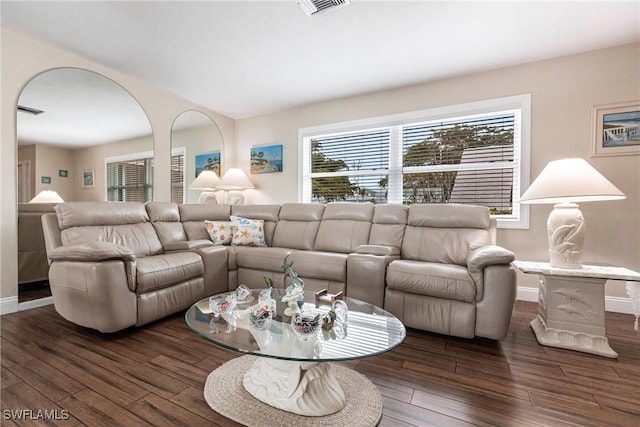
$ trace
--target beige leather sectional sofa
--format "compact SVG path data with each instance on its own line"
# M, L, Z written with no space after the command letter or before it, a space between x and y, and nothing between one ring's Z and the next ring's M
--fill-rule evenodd
M49 277L56 310L69 321L104 332L114 332L131 326L144 324L184 309L205 296L237 288L240 282L257 289L265 286L265 277L271 278L279 287L288 285L281 265L290 260L308 290L328 289L331 294L344 290L347 296L382 306L403 321L408 327L468 338L478 336L501 340L506 335L516 294L516 276L510 262L515 258L511 252L495 245L495 222L485 207L462 205L380 205L351 203L259 205L204 205L151 202L146 203L73 202L56 205L56 214L43 215L43 225L50 264ZM205 226L205 221L228 221L232 215L244 218L263 220L265 247L214 245Z

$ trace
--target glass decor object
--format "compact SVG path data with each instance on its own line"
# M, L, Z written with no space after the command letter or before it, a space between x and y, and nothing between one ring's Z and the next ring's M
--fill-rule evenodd
M234 309L237 302L237 298L235 293L231 293L229 294L221 294L213 296L209 298L209 307L216 317L218 317L222 315L231 313Z
M259 330L266 330L270 328L273 315L272 311L270 308L269 303L265 305L256 305L251 308L249 316L251 326Z
M346 303L342 300L336 300L332 305L332 310L335 314L334 320L339 324L344 327L346 327L348 320L348 307Z
M247 299L251 294L251 290L246 285L242 284L241 284L236 288L235 292L236 298L238 302L243 302L247 300Z
M319 329L321 322L321 314L313 314L295 313L292 317L291 321L291 325L295 334L300 338L304 339L308 339L314 337L317 333Z

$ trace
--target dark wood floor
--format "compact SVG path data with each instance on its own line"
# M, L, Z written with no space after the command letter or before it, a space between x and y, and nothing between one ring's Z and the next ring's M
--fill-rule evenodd
M507 339L500 342L481 339L465 340L410 330L404 344L382 356L346 363L372 380L382 392L384 408L381 426L563 426L640 426L640 338L633 330L633 316L607 312L607 332L611 345L621 356L616 360L538 345L528 323L536 311L535 303L517 302ZM207 375L219 365L239 355L205 342L188 330L180 313L147 326L111 335L105 335L75 326L62 319L50 306L1 316L1 425L13 425L8 410L31 409L34 417L38 411L57 411L60 419L66 410L71 417L49 425L124 426L150 425L163 426L238 425L209 409L202 392ZM30 420L17 425L39 425Z

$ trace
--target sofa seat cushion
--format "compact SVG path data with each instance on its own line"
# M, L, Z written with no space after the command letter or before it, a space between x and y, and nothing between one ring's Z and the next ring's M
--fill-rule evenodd
M268 271L279 272L283 271L282 266L284 265L287 255L292 252L290 249L282 248L243 247L235 247L235 259L237 268L243 268Z
M195 277L202 276L204 272L204 265L202 259L198 254L191 252L179 252L139 258L136 263L137 286L136 291L138 295L155 290L162 289Z
M321 279L343 283L346 283L346 276L347 254L317 251L293 251L287 260L293 263L292 269L301 277L306 278Z
M466 267L453 264L445 264L406 260L397 260L390 263L387 269L386 279L388 288L394 290L412 294L424 295L433 297L457 300L467 302L473 302L476 298L476 287Z

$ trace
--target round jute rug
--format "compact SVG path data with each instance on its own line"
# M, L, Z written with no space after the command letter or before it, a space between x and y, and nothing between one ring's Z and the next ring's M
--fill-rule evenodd
M287 412L273 407L258 400L245 390L242 381L244 374L252 365L257 357L246 355L227 362L212 372L207 378L204 390L204 396L210 407L220 414L237 422L250 427L295 426L334 426L365 427L376 426L381 419L382 411L382 401L380 393L374 384L363 375L351 369L335 364L332 368L346 395L346 403L345 408L338 412L327 416L317 417L307 417Z

